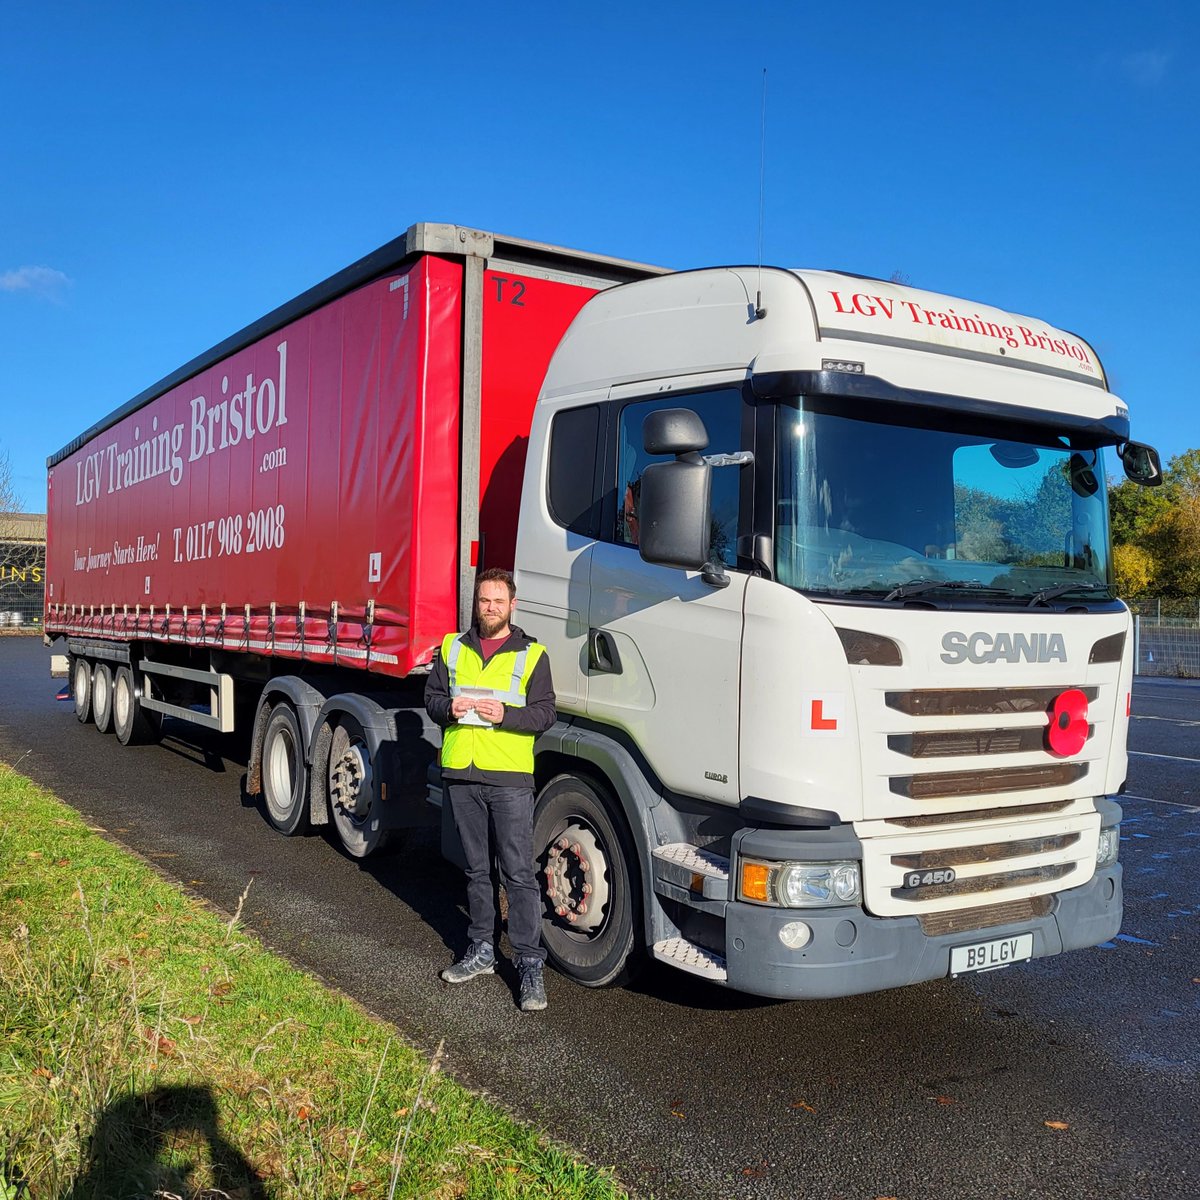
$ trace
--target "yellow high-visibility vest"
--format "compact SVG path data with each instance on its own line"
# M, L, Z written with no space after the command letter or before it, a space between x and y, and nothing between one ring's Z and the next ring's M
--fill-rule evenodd
M479 652L464 642L463 634L446 635L441 647L441 657L447 668L451 698L459 696L464 688L489 689L494 698L509 706L524 707L529 677L546 648L535 641L518 650L502 650L492 655L485 664ZM512 772L532 775L534 768L533 746L535 734L503 730L499 725L474 725L454 722L444 730L440 762L444 769L465 770L473 765L481 771Z

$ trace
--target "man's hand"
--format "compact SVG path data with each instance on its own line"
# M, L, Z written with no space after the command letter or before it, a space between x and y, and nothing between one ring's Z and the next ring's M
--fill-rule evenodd
M454 697L451 704L451 716L457 719L462 717L477 707L477 703L474 699L464 696Z
M492 723L497 724L502 721L504 713L504 706L502 702L491 698L477 699L474 704L475 711L482 717Z

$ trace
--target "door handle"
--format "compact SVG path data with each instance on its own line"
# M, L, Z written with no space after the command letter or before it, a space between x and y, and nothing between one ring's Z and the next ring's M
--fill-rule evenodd
M622 674L622 666L614 638L607 631L591 628L588 635L588 667L590 673Z

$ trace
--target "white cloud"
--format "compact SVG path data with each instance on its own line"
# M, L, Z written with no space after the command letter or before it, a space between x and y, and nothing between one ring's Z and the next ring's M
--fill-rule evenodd
M1158 85L1165 78L1171 57L1169 53L1153 50L1146 50L1125 55L1120 60L1121 70L1137 85L1151 87Z
M26 293L49 299L58 299L72 282L66 274L58 270L43 266L25 266L0 273L0 292L17 293Z

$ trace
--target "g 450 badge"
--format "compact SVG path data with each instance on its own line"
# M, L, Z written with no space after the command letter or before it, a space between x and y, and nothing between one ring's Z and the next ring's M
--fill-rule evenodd
M956 877L955 871L950 868L933 870L905 872L903 879L903 889L909 890L953 883Z

